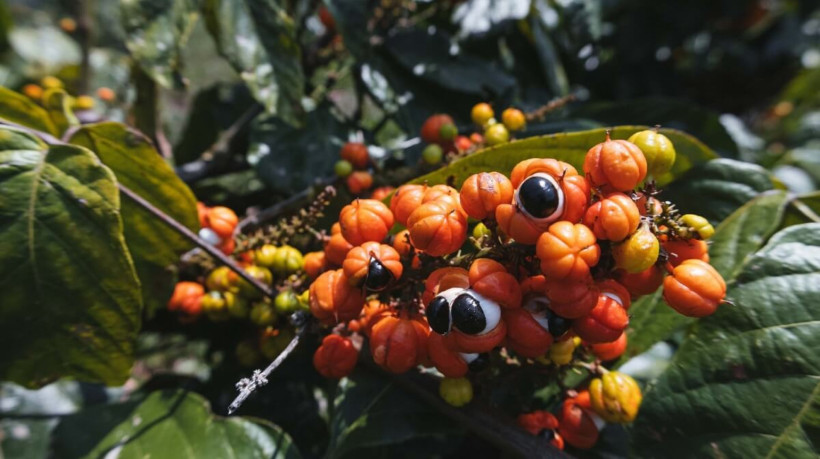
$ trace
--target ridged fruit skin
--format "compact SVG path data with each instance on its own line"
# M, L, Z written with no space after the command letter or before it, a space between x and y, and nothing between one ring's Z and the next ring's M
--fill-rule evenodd
M690 317L703 317L713 314L719 305L724 301L726 293L726 284L721 275L710 264L698 259L691 259L684 261L673 269L672 273L664 279L663 296L665 301L680 314Z
M590 384L589 389L590 399L593 410L607 422L624 424L632 422L637 415L642 399L642 393L636 381L628 375L615 371L611 371L593 380Z

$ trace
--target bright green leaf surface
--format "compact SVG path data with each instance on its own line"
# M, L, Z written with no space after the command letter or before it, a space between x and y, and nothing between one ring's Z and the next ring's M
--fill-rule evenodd
M297 459L301 457L288 435L276 426L265 421L239 417L223 418L212 415L208 402L199 395L180 391L151 392L144 401L133 401L117 405L94 407L64 419L54 432L54 448L57 458L86 458L117 457L121 459L144 458L164 459L197 458L252 458Z
M4 120L8 121L55 136L59 135L57 128L52 121L48 112L34 101L28 97L4 87L0 86L0 117Z
M141 301L138 280L124 240L119 198L114 176L89 150L71 146L49 146L30 135L11 128L2 128L0 132L0 288L4 293L0 314L0 379L9 380L34 388L63 376L115 385L122 384L128 376L133 359L133 346L140 323Z

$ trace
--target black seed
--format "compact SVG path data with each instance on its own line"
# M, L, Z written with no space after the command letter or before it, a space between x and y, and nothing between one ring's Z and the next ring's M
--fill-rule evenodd
M561 191L547 178L540 176L532 176L524 181L519 187L518 192L518 196L519 202L525 211L535 218L547 218L553 215L558 209L560 195Z
M465 293L460 295L453 301L452 308L452 315L453 325L460 331L464 333L473 335L481 333L486 328L486 320L484 312L478 300L469 294Z
M570 329L571 325L571 321L567 319L557 315L551 310L547 310L547 315L548 327L550 334L557 338L563 335Z
M393 281L394 277L391 271L384 266L379 260L374 257L371 257L369 264L367 273L364 284L365 288L371 291L378 292L383 290Z
M448 333L451 327L449 315L449 311L450 307L445 297L437 296L429 303L426 309L426 316L431 329L437 333L443 335Z
M482 371L488 367L489 363L489 354L485 353L480 354L471 362L468 365L469 370L473 372L478 372Z

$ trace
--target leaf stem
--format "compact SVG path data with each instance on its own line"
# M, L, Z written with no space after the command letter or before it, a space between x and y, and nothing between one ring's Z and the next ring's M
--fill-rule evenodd
M118 187L121 193L152 214L168 226L191 241L204 251L229 268L266 296L272 298L276 295L269 287L250 275L243 269L231 258L223 254L220 250L204 241L189 229L171 217L166 214L136 193L120 183L118 183Z

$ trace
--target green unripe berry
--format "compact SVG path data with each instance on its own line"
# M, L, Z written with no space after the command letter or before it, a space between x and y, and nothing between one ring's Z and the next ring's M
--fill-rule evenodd
M638 132L629 137L629 141L635 144L644 154L647 164L647 170L648 174L656 178L664 174L670 170L674 163L676 158L676 151L670 139L656 130L658 129L651 129Z
M261 266L252 265L245 268L245 272L263 284L270 285L272 281L272 275L269 269ZM238 283L240 294L249 299L254 299L262 297L262 292L261 292L247 281L240 277Z
M423 150L422 154L422 158L424 162L430 165L434 165L438 164L442 161L443 155L443 151L441 147L435 144L430 144Z
M454 124L450 123L445 123L440 127L439 132L439 138L444 141L450 141L454 139L458 134L458 129Z
M286 245L278 248L274 257L272 268L275 274L284 276L292 274L304 268L304 259L302 253L297 249L288 245Z
M299 299L295 293L291 290L284 290L275 297L274 304L276 312L280 315L289 315L294 312L299 308Z
M278 248L271 244L266 244L261 247L257 249L253 252L253 260L255 264L268 268L273 267L274 262Z
M353 165L349 161L345 160L340 160L335 163L334 167L334 171L337 176L343 178L349 176L353 171Z
M486 144L492 146L501 144L505 143L509 141L509 132L504 124L497 123L492 125L488 126L484 133L484 137Z
M268 301L260 301L253 304L249 316L252 322L261 327L274 326L277 321L277 315L273 306Z

